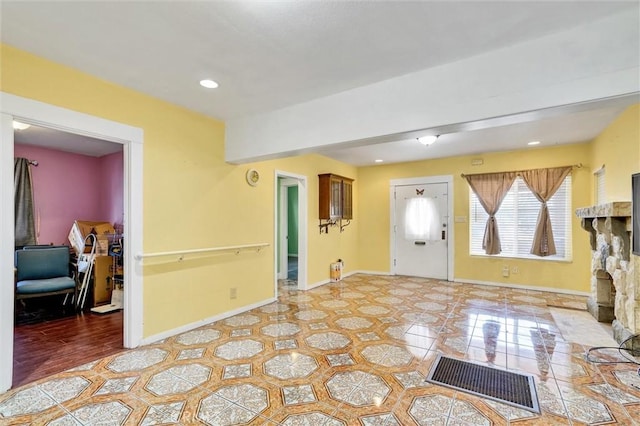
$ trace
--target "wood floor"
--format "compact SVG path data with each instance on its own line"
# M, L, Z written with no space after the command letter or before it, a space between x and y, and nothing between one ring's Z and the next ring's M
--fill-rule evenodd
M14 329L14 343L13 388L118 352L123 351L123 311L103 315L95 314L88 312L52 320L31 324L17 325Z

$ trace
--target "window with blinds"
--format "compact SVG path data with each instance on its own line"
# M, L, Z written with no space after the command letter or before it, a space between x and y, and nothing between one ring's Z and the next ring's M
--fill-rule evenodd
M606 202L605 183L605 166L603 165L599 170L594 173L595 183L594 188L595 186L595 204L597 205L602 204Z
M517 178L504 199L501 206L496 215L502 251L498 256L509 257L561 260L569 260L571 256L571 175L568 175L556 193L547 203L550 215L557 254L552 256L541 257L530 254L533 239L538 215L541 205L520 177ZM486 223L488 216L475 194L470 190L470 255L485 255L482 245Z

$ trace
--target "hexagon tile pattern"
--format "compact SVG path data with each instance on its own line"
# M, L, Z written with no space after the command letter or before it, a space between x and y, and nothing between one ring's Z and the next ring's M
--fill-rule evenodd
M260 342L250 339L240 340L228 342L218 347L215 351L215 356L228 360L233 360L250 358L263 351L264 345Z
M343 348L347 346L352 341L343 334L332 332L324 332L322 333L318 333L308 337L305 339L308 345L314 348L325 350L330 350Z
M116 357L107 365L107 368L117 373L137 371L142 370L164 361L168 354L168 351L157 348L145 349L132 351Z
M261 320L257 315L243 314L242 315L238 315L225 319L224 322L227 325L234 327L250 326L256 324Z
M112 401L112 402L89 404L72 411L71 413L49 423L50 426L59 426L76 425L78 419L84 425L115 425L113 426L125 425L127 419L131 413L132 409L120 401Z
M313 426L317 425L328 426L346 426L346 423L342 421L323 413L317 412L312 412L314 413L309 413L293 415L289 415L282 424L285 426Z
M176 424L305 426L504 425L615 424L634 425L640 417L640 381L636 366L591 364L584 359L584 347L560 333L548 306L585 306L586 297L520 289L499 288L410 277L356 275L306 291L284 285L278 288L278 301L157 342L153 345L116 354L0 394L0 424L86 425L99 426ZM518 370L534 374L542 412L538 414L444 388L424 381L437 353L513 371ZM485 338L487 322L504 324L498 340Z
M247 423L251 421L255 418L268 407L268 393L265 389L249 384L243 384L241 385L227 386L219 389L209 396L203 399L198 407L197 418L207 424L212 425L234 425Z
M186 392L204 383L209 379L211 372L211 368L197 364L191 364L172 367L154 375L151 378L144 388L158 396L182 393Z
M198 329L179 335L176 341L181 344L186 345L203 344L211 342L218 339L221 335L220 331L211 329Z
M273 337L288 336L295 335L301 331L301 328L296 324L285 322L283 323L271 324L260 329L263 334Z
M314 371L318 369L318 364L314 358L303 354L293 353L289 354L278 355L265 362L264 367L266 374L283 380L306 377Z
M391 390L384 381L378 376L370 373L359 371L349 371L351 372L338 373L326 382L326 386L332 398L356 406L360 406L379 405L384 400Z
M401 347L387 344L381 344L377 345L371 345L362 350L362 355L370 362L387 367L406 365L410 363L413 357L407 350Z
M347 318L341 318L336 321L336 323L340 328L352 330L363 329L370 328L373 324L372 322L364 318L358 317L349 317Z

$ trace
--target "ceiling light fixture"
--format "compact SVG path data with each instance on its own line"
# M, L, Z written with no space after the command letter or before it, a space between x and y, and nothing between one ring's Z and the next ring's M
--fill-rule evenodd
M218 87L219 85L218 83L212 80L208 79L205 79L200 81L200 85L206 88L213 89Z
M380 159L376 159L375 161L374 159L375 163L381 163L385 160Z
M417 138L418 141L422 144L427 146L433 144L439 137L439 135L428 135L430 136L426 136Z
M12 124L13 124L13 128L16 130L25 130L32 126L31 125L19 122L14 120Z
M531 146L540 144L540 141L531 141L527 143L529 144L527 145L530 145Z

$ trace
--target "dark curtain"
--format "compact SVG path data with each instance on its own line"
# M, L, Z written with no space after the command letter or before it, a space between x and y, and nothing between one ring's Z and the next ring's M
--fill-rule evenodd
M29 161L24 158L14 158L14 173L15 227L15 246L33 245L37 244L36 238L34 214L34 205L32 184Z

